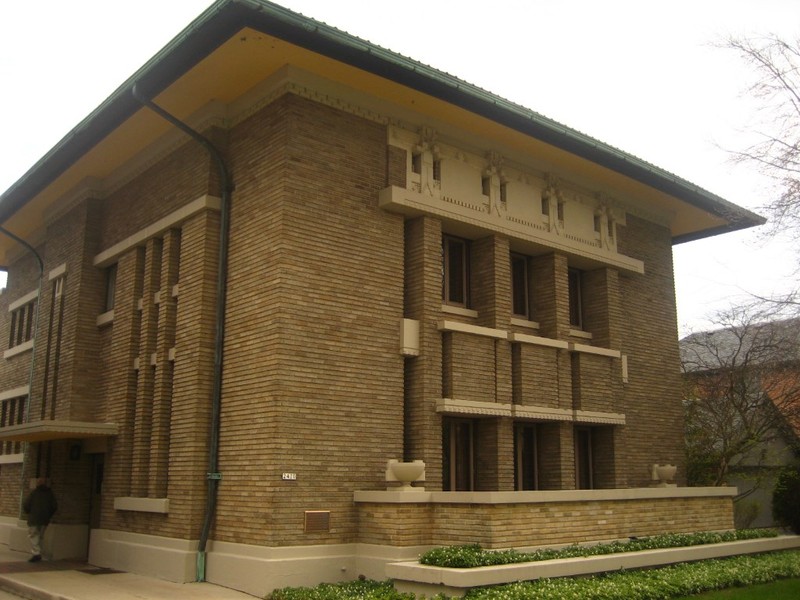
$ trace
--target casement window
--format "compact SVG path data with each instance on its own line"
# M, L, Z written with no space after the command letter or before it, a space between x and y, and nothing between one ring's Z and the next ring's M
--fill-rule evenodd
M538 489L538 461L536 425L532 423L516 423L514 433L514 445L515 489L519 491Z
M442 236L443 285L443 304L468 308L469 302L469 241L451 236Z
M593 476L592 437L592 433L591 428L585 427L579 427L575 429L574 437L575 441L575 461L576 483L577 489L593 489L594 485Z
M579 329L583 329L583 310L582 287L582 271L570 267L568 274L569 310L570 325L574 328Z
M117 263L106 268L105 273L105 292L103 313L114 309L117 271Z
M530 304L529 277L529 257L517 254L511 254L512 303L512 311L514 316L526 319L530 319L532 315Z
M37 304L36 299L14 309L10 313L10 324L9 349L29 341L33 338L35 317Z
M476 435L477 421L468 419L444 418L442 436L443 464L443 491L473 491L475 487Z

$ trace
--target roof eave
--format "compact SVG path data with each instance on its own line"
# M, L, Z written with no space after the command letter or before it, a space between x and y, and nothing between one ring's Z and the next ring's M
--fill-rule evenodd
M0 197L0 223L4 222L63 173L80 157L142 107L131 95L132 85L137 84L140 93L148 97L157 95L241 28L247 26L371 73L381 76L482 116L604 167L726 219L731 225L713 230L677 237L675 243L762 224L764 218L731 203L644 161L463 81L268 2L257 0L218 0L113 93Z

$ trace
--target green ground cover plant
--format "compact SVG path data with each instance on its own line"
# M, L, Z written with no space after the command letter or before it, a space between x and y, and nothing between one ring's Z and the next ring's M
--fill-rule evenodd
M785 579L766 584L757 585L740 588L730 588L723 590L703 593L698 595L688 596L678 600L786 600L794 598L800 598L800 579Z
M687 563L651 570L626 571L580 579L564 578L523 582L472 590L464 597L468 600L562 600L578 598L582 600L659 600L685 597L708 591L763 584L780 579L800 577L800 550L759 555L736 556L731 558Z
M625 552L691 546L777 536L777 531L768 529L744 529L725 532L709 532L665 534L608 543L589 545L572 545L557 549L542 549L531 552L520 552L512 549L506 550L484 550L478 545L470 545L435 548L423 554L420 558L420 563L433 566L455 568L470 568L569 558L594 556Z
M800 578L800 551L780 552L687 563L656 569L617 572L593 577L548 579L475 589L468 592L465 598L471 600L662 600L683 598L709 591L737 587L760 589L755 586L780 580ZM311 588L285 588L276 590L267 596L268 600L415 600L412 594L396 592L390 582L360 580L341 584L324 584ZM734 600L747 600L762 596L744 596Z

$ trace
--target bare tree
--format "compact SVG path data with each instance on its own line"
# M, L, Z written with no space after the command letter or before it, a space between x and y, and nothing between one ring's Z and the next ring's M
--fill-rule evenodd
M746 464L750 467L775 463L770 453L780 446L776 445L779 441L797 441L793 426L800 423L800 319L767 319L774 316L774 306L755 304L731 309L718 315L716 330L692 334L681 341L681 354L685 385L686 435L690 483L704 485L723 485L733 470Z
M776 183L776 196L763 208L769 216L772 232L792 232L794 236L800 235L800 40L785 41L774 34L761 37L741 38L729 38L724 46L737 52L754 70L754 81L748 91L759 103L760 117L752 129L755 140L748 148L733 152L735 160L756 165L760 171Z

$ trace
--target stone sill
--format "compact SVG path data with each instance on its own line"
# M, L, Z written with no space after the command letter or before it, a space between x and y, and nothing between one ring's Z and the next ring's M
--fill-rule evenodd
M7 359L32 350L34 345L33 338L23 343L4 351L4 358Z
M453 504L513 504L629 500L650 499L716 497L733 497L738 493L736 487L655 487L651 488L636 488L589 490L565 490L502 492L483 492L391 491L354 491L354 501L369 503L390 503L395 504L408 503Z
M462 596L469 588L545 578L578 576L631 569L635 569L731 556L800 548L800 536L781 536L777 538L756 539L688 547L660 549L581 558L560 559L467 569L445 568L422 565L417 562L401 562L387 564L386 575L395 581L395 588L402 592L412 592L430 597L440 593L450 596Z
M114 509L118 510L167 514L169 511L169 498L151 498L129 497L118 497L114 499Z

